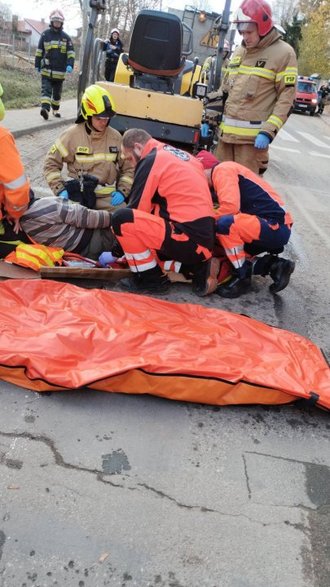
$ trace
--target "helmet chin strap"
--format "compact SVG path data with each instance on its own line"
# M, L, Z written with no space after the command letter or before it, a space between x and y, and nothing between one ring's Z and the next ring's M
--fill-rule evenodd
M108 123L105 127L104 129L100 130L95 128L92 123L92 117L90 116L88 116L86 122L86 124L90 131L99 132L103 132L108 126L110 122L110 118L109 117Z

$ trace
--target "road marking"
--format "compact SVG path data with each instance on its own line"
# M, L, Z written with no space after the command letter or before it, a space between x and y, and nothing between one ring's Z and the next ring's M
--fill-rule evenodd
M271 144L271 149L273 149L283 151L297 153L299 153L302 152L297 149L290 148L284 147L279 147L281 146Z
M294 142L298 143L300 141L297 139L285 130L282 128L279 132L277 136L286 141Z
M318 152L311 151L310 154L310 155L324 158L330 159L330 154L325 154Z
M322 141L318 139L309 133L304 132L300 131L297 131L300 135L317 146L328 149L330 148L330 145L328 145Z

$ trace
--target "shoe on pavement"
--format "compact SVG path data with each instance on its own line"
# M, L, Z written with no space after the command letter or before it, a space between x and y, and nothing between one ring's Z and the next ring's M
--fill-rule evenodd
M61 115L59 111L54 111L53 109L53 116L57 118L61 118Z
M131 293L146 294L164 294L168 292L172 284L166 274L162 273L159 267L143 272L134 274L131 276L123 279L119 281L119 286L126 291Z
M222 297L227 298L237 298L243 294L248 292L251 286L251 278L249 277L242 279L234 275L228 280L224 283L219 285L216 290L216 293Z
M220 262L219 258L213 257L208 260L201 262L195 269L192 276L192 289L195 294L200 297L203 297L212 293L215 291L218 285L218 276L220 268Z
M40 112L40 115L46 120L48 120L49 116L49 115L48 111L44 108L42 108Z
M269 290L273 293L277 293L281 291L286 288L289 283L291 275L295 268L295 263L289 260L281 258L277 258L273 263L270 269L269 273L274 283L270 285Z

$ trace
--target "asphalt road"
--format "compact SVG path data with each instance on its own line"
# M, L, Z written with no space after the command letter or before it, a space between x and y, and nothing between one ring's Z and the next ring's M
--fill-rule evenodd
M168 401L157 398L82 391L39 394L0 381L1 410L0 415L0 587L56 586L102 587L330 587L330 449L330 421L327 412L297 405L282 407L217 407ZM297 262L289 287L276 297L269 294L267 279L256 278L252 292L235 301L212 296L204 304L249 315L270 324L297 332L313 340L330 359L329 262L329 184L330 128L323 119L293 114L271 148L271 165L266 177L282 193L295 220L294 230L286 255ZM52 129L16 139L34 186L42 194L46 190L40 162L59 131ZM167 298L173 301L199 303L186 284L176 284Z

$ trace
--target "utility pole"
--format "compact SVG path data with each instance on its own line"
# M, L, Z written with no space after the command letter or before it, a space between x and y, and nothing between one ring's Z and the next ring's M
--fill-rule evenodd
M226 0L224 9L219 21L218 29L219 33L219 39L217 51L217 55L216 68L214 82L214 90L217 90L219 88L221 79L221 71L223 62L224 48L224 43L229 27L229 20L230 12L231 0Z
M82 54L79 59L80 67L78 83L78 112L80 105L81 97L89 81L90 76L91 62L93 51L94 35L94 31L98 16L102 12L106 9L106 0L83 0L83 21L85 27L85 18L86 20L86 28L84 31L83 40L81 48L81 52Z

